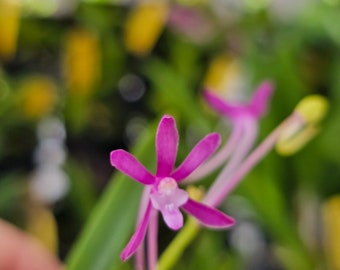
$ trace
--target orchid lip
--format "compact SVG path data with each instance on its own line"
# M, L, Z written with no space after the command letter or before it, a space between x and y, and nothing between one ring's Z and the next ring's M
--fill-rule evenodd
M170 177L165 177L156 182L152 190L150 195L153 206L157 209L169 209L175 207L179 207L183 205L187 201L189 197L186 191L179 189L176 180Z
M183 190L178 188L178 185L175 179L170 177L165 177L160 179L155 183L154 187L151 191L150 198L152 204L154 208L160 211L167 226L175 231L183 226L183 217L179 209L182 206L189 200L189 196L187 192Z

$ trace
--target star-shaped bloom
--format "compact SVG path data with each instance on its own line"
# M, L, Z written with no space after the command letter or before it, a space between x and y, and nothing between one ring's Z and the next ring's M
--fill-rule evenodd
M111 165L136 181L148 187L150 190L149 198L145 212L135 232L127 245L121 253L121 259L126 260L134 253L144 238L150 216L151 210L155 209L160 211L167 226L174 230L180 229L183 225L183 217L180 209L195 217L202 224L208 227L215 228L227 228L231 226L235 223L234 219L223 213L211 207L190 199L186 191L178 187L178 183L183 180L188 176L207 159L213 154L220 144L220 136L216 133L212 133L203 138L192 150L180 166L176 169L174 169L177 154L178 144L178 133L174 118L166 115L160 121L156 135L156 149L157 167L155 176L151 173L131 154L123 150L118 150L112 151L110 155L111 161Z

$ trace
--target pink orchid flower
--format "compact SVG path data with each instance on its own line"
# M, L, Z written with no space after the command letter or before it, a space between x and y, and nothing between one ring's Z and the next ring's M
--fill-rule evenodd
M178 168L174 170L178 146L178 133L174 118L166 115L160 121L156 135L156 147L157 167L155 175L151 174L134 156L123 150L118 150L112 151L110 155L111 161L111 165L138 182L146 186L146 190L150 192L144 216L142 216L135 232L127 245L121 253L121 259L125 261L133 254L144 239L150 218L151 212L153 209L160 211L167 226L174 230L180 229L183 225L183 217L180 208L184 211L196 218L199 222L208 227L217 228L227 228L231 226L235 223L234 219L227 215L211 207L190 199L186 191L178 187L178 183L185 179L198 167L215 152L220 143L220 136L216 133L212 133L203 138L192 150L187 157Z

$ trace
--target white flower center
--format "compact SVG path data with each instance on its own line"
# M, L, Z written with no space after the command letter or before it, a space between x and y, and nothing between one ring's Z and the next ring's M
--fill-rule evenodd
M174 178L166 177L161 179L151 192L150 196L152 203L153 207L157 209L162 211L173 212L177 210L181 206L186 203L189 198L187 192L183 190L178 188L178 185Z
M177 183L173 178L169 177L166 177L162 179L158 185L157 190L160 194L165 195L170 195L174 193L178 187Z

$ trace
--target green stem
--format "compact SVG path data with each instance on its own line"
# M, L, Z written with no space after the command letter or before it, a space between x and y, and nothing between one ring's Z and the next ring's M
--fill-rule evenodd
M173 269L173 267L186 248L192 241L195 237L199 231L200 227L196 220L192 218L189 218L185 225L173 240L161 256L158 262L157 270L164 270Z

